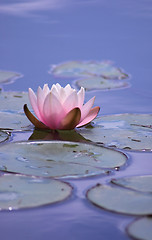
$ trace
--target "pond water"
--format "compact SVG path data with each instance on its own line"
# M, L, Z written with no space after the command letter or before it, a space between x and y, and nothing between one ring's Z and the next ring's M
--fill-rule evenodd
M72 78L57 78L48 73L52 65L72 60L80 60L84 61L93 60L99 61L106 60L110 60L114 62L116 66L122 68L129 76L130 87L117 90L95 91L90 91L86 93L86 101L90 99L92 96L96 96L95 105L101 107L99 115L126 113L152 113L152 83L151 79L152 73L151 61L152 57L152 33L151 29L152 21L152 4L151 0L128 0L124 1L118 0L113 1L111 0L77 0L45 0L19 1L1 0L0 7L0 69L21 73L23 77L10 84L2 85L4 91L27 91L29 87L33 88L36 92L38 85L43 86L44 83L48 83L50 87L54 83L58 82L64 86L68 83L72 83ZM99 183L107 183L111 178L150 174L152 174L152 152L122 151L129 156L129 165L119 171L115 171L112 175L92 177L81 179L64 180L72 185L74 189L73 194L67 201L49 206L15 211L4 211L0 212L0 226L1 238L10 239L32 239L59 239L63 238L69 240L83 239L126 240L131 238L125 232L126 226L134 220L134 216L112 213L108 211L100 209L90 203L86 198L86 193L89 188ZM32 132L19 132L14 134L10 141L28 140Z

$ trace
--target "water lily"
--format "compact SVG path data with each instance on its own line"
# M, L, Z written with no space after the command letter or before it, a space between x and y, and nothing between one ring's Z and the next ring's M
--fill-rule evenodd
M26 104L24 106L24 111L28 119L34 124L36 128L47 129L59 129L70 130L76 127L81 127L87 124L93 120L97 115L100 109L99 107L92 108L94 103L95 97L91 98L88 102L84 104L85 91L82 86L78 92L74 89L68 84L64 88L58 84L53 84L51 90L46 83L43 88L38 87L37 96L30 87L29 89L29 99L35 114L37 118L30 112Z

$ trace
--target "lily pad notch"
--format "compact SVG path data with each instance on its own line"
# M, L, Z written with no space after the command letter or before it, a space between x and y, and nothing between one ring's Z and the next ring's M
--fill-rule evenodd
M127 178L114 179L107 185L98 184L90 189L88 190L86 195L88 200L95 205L100 208L117 213L131 215L145 216L148 215L148 216L152 215L152 195L151 191L152 175L146 175L144 176L138 176ZM140 191L140 185L142 189ZM145 186L145 191L144 189Z

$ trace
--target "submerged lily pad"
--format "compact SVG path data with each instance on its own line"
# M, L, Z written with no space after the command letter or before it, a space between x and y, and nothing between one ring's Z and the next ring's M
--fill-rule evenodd
M8 71L4 71L0 70L0 85L2 82L2 84L6 83L10 83L15 81L17 78L21 78L23 76L21 74L14 72Z
M35 207L48 204L54 203L65 200L65 199L71 195L71 193L72 189L70 185L57 180L48 179L44 178L40 178L25 176L11 174L8 174L0 176L0 210L10 210L24 208Z
M142 151L143 150L152 150L152 114L119 114L117 115L113 115L103 116L94 120L93 127L91 128L83 128L79 129L79 133L84 137L94 142L96 142L104 144L105 146L114 147L121 149L136 150Z
M152 238L152 217L144 217L142 218L141 218L135 221L128 226L127 231L130 236L136 239L143 240L151 240Z
M119 167L124 165L127 159L125 155L121 153L111 149L106 149L106 148L88 144L74 142L46 141L38 141L36 142L20 142L4 144L0 147L0 152L1 156L0 161L0 170L38 176L59 177L78 177L91 176L100 174L104 174L108 173L110 169L114 169L115 167Z
M86 91L87 90L108 90L118 88L124 88L129 86L129 83L128 83L124 81L112 80L108 80L108 81L105 79L101 77L89 77L91 78L87 78L76 80L75 83L78 87L84 87Z
M145 175L143 176L136 176L132 177L124 178L113 179L112 182L113 183L124 187L127 188L134 190L143 192L152 193L152 175Z
M26 92L2 92L4 91L0 92L0 111L17 112L15 111L22 112L23 112L23 106L24 104L28 104L29 105L28 93Z
M70 61L57 65L53 66L50 72L52 74L56 76L63 77L92 77L97 76L102 77L108 79L124 79L128 77L128 75L121 70L121 69L114 66L113 65L110 61L104 61L100 62L94 61Z
M145 194L135 191L130 190L128 189L98 184L87 192L87 197L91 202L99 207L103 208L107 210L119 213L134 215L148 215L152 214L152 194Z
M9 133L1 131L0 132L0 143L5 141L8 140L9 136Z
M24 114L13 113L5 112L0 112L0 129L7 130L26 130L30 128L30 123Z

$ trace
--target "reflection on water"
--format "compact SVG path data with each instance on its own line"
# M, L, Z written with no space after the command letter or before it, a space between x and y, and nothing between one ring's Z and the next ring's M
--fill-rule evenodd
M4 3L0 4L0 12L2 13L19 16L21 17L26 16L26 17L33 16L32 12L53 10L63 8L67 8L68 6L91 5L106 7L116 10L117 8L121 8L122 12L121 10L120 14L134 15L132 16L144 17L148 18L152 17L152 4L151 0L145 0L147 1L142 0L136 1L129 0L125 2L109 0L108 1L104 0L100 1L101 0L92 1L94 0L76 0L78 1L70 0L31 0L33 1L28 0L28 1L9 3L7 5L5 0Z
M35 16L31 14L33 13L32 12L42 11L57 9L64 5L65 5L68 0L41 0L31 1L27 0L29 1L15 3L3 4L0 5L0 12L3 13L18 16L23 17Z

